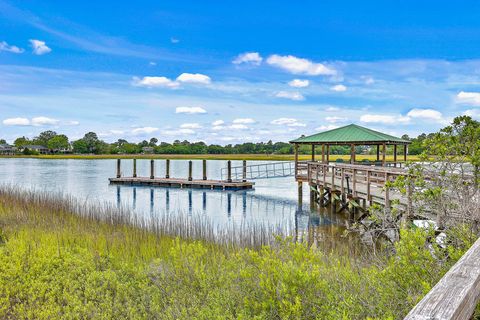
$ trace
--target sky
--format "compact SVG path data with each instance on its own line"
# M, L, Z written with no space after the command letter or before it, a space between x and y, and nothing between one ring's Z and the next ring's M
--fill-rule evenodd
M96 1L0 0L0 138L12 142L18 136L34 137L46 129L66 134L72 139L80 139L86 132L93 131L106 141L113 142L120 138L135 142L155 137L161 141L186 140L223 144L266 141L284 141L353 123L399 136L433 132L445 126L456 116L466 114L480 120L480 1L389 1L178 1Z

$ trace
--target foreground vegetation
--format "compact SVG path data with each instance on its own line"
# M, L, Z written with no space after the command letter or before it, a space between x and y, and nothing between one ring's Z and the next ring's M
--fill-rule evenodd
M98 207L85 207L71 199L63 199L42 194L26 193L10 188L1 188L0 193L0 318L75 319L79 318L212 319L297 319L301 318L334 319L400 319L418 302L477 238L467 227L452 229L448 234L449 245L445 248L426 242L433 234L419 229L403 229L401 240L394 246L394 255L388 255L383 251L374 255L352 257L293 242L287 238L258 247L259 242L238 244L216 243L209 240L209 232L184 233L181 238L175 237L169 225L135 218L128 214Z

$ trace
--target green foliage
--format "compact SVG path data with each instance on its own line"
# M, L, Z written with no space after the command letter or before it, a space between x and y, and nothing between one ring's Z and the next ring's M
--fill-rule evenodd
M88 218L82 218L61 210L66 207L59 202L27 204L0 193L0 318L28 319L77 318L154 319L330 319L401 319L423 296L467 249L476 238L469 228L458 228L448 234L448 248L427 244L431 234L420 229L402 230L401 239L395 246L395 255L380 255L373 258L354 257L312 248L303 243L279 240L277 244L256 250L227 247L204 242L155 236L146 231L118 224L114 225Z
M68 137L66 135L60 134L62 135L57 135L49 139L46 145L49 149L56 150L64 150L68 149L69 145Z

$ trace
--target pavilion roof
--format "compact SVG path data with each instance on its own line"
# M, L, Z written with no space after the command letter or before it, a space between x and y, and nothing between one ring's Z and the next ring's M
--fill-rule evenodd
M290 141L290 143L305 144L357 144L361 145L378 144L407 144L411 143L410 141L360 126L353 124L322 132L312 135L303 137Z

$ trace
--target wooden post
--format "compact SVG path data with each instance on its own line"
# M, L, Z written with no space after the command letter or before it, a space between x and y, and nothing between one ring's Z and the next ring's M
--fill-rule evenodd
M350 162L351 164L355 164L355 146L353 143L351 146L351 157Z
M117 172L116 177L119 178L121 177L121 159L117 159Z
M247 161L245 160L243 160L242 167L242 178L243 182L245 182L248 180L246 179L247 173Z
M387 144L383 143L382 154L382 166L385 166L386 164L386 145Z
M188 181L192 181L193 180L192 173L193 170L192 169L193 164L191 160L189 162L188 177Z
M408 145L406 144L405 143L403 151L404 154L403 155L405 163L407 160L408 149Z
M407 179L408 186L407 184L407 221L409 221L413 220L413 214L412 197L413 190L412 185L412 181L408 181Z
M154 179L154 160L152 159L150 163L150 179Z
M397 146L395 143L394 148L394 152L393 150L394 154L394 165L396 168L397 164Z
M322 163L325 163L325 146L326 145L322 144Z
M303 202L303 183L300 181L298 181L298 203L299 207L301 207Z
M352 180L352 194L355 199L356 197L356 169L353 169Z
M227 182L232 182L231 173L231 162L229 159L227 162Z
M168 179L170 178L170 159L166 159L166 171L165 178Z
M385 208L387 211L388 213L390 210L390 192L388 184L387 186L389 179L389 174L387 173L385 173L385 185L384 183L385 189Z
M133 176L134 178L137 177L137 172L136 163L136 159L133 159Z
M328 144L326 147L326 161L327 165L329 163L330 147Z
M294 147L294 153L295 169L295 176L297 179L298 173L298 144L295 144Z
M380 145L377 144L376 147L376 161L379 161L380 159Z
M207 160L204 159L202 162L203 172L203 180L207 180Z
M369 170L367 170L367 199L369 202L371 206L371 171Z
M315 161L315 144L312 144L311 157L311 161Z

